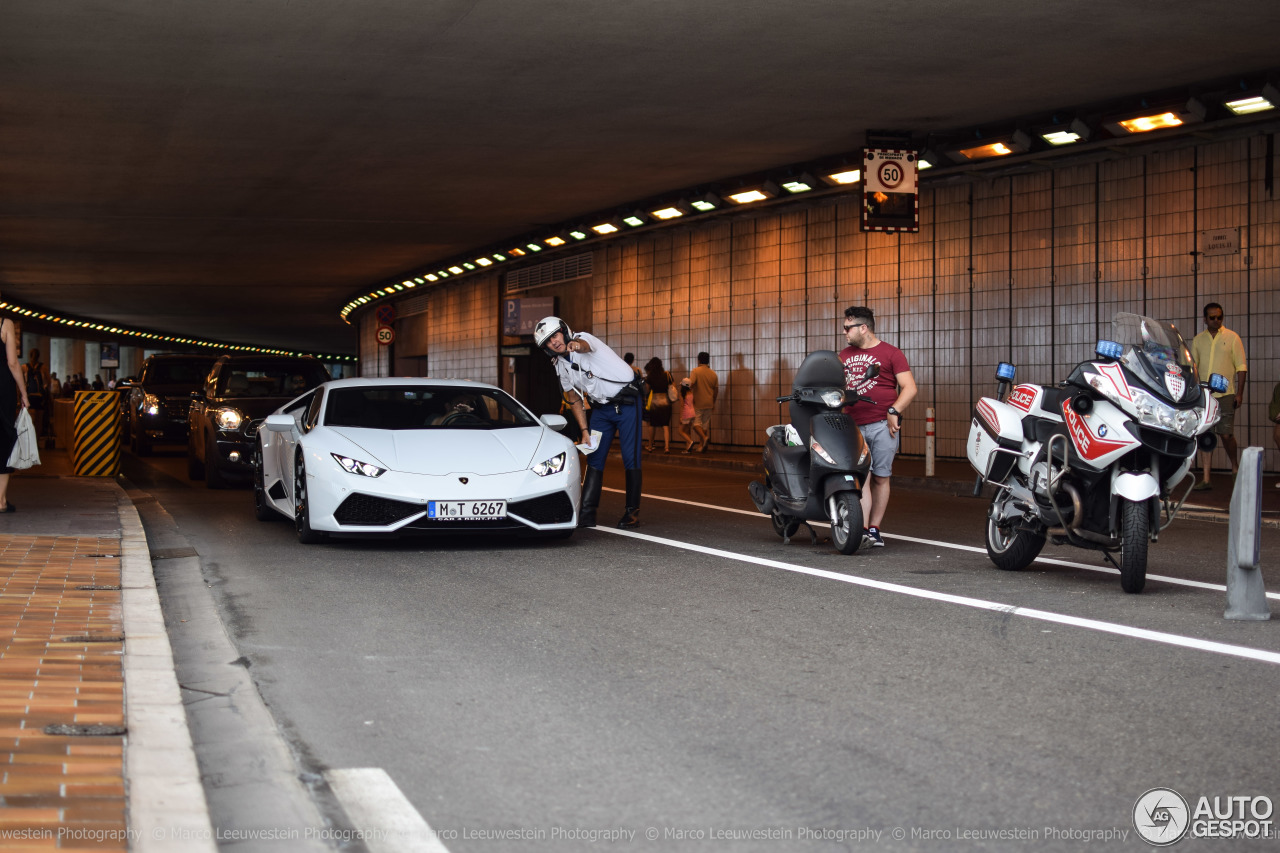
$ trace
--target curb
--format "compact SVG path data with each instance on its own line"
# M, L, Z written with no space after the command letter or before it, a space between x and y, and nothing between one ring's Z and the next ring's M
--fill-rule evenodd
M173 656L157 592L145 533L136 510L122 488L117 506L121 529L121 575L123 622L126 636L122 664L124 677L127 733L124 757L127 798L127 821L131 851L216 851L208 808L176 675Z

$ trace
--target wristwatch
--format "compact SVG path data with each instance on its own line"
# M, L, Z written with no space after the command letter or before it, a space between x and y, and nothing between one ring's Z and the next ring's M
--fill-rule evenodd
M902 416L900 412L894 407L890 406L887 410L887 415L895 415L901 420Z

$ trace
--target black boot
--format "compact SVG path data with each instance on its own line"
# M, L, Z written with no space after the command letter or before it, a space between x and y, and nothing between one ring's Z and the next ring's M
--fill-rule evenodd
M626 507L623 515L617 526L621 529L630 529L638 526L638 517L641 494L641 469L626 469Z
M581 496L581 505L579 511L578 528L596 526L596 516L602 490L603 478L603 472L587 465Z

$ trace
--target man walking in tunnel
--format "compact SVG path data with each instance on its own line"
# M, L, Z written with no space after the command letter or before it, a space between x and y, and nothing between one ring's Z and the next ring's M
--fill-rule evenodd
M594 527L602 490L604 469L615 432L619 436L625 471L626 509L617 527L627 529L637 527L641 490L642 407L638 376L629 365L602 341L589 333L573 334L561 318L549 316L538 322L534 330L535 343L549 356L586 442L590 443L591 427L600 431L599 442L588 455L579 516L579 527ZM589 424L583 406L583 398L590 399L591 415Z

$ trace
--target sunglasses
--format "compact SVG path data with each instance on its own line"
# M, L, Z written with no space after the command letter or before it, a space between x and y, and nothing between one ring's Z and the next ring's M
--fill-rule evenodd
M856 323L852 324L844 324L842 329L846 332L851 330L860 326L866 326L866 323Z

